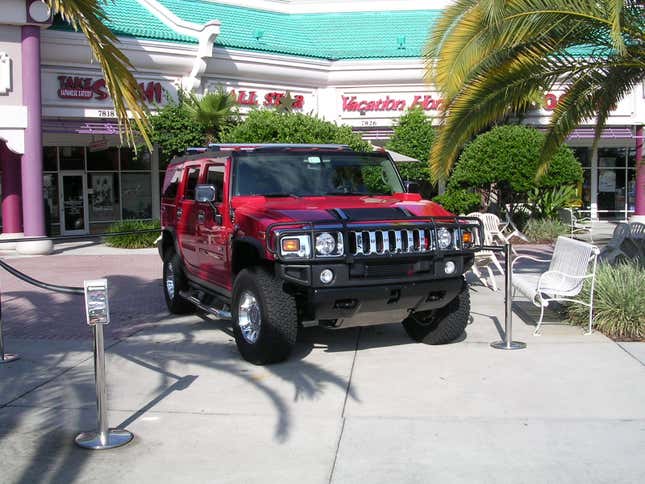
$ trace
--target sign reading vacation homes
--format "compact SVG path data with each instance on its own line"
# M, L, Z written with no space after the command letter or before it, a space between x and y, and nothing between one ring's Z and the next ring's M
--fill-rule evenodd
M370 96L342 95L342 111L363 113L379 111L404 111L409 108L421 107L427 111L434 111L438 110L442 102L440 98L435 98L431 95L420 93L413 93L404 95L394 95L391 97L387 95Z
M380 94L370 95L342 95L342 112L356 112L362 114L366 114L371 112L396 111L404 111L408 109L419 107L426 111L436 111L440 110L443 100L431 94L417 93L403 93L390 96L389 94L385 95ZM554 110L558 103L562 93L549 92L545 94L542 108L548 111Z

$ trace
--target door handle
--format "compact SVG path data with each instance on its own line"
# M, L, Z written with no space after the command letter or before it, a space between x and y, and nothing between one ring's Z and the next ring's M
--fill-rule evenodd
M182 208L178 208L176 211L176 214L177 218L181 217L181 216L183 212Z
M204 223L205 221L205 212L202 210L200 210L197 215L198 224L199 223Z

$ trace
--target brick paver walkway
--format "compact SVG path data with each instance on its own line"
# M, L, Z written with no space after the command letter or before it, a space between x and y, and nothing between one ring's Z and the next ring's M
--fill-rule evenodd
M36 279L49 283L72 286L83 286L83 280L107 277L109 286L111 324L106 327L106 337L121 338L133 333L147 325L155 323L168 314L165 306L161 284L161 261L157 254L125 254L121 255L66 255L5 259L10 265ZM0 288L2 292L2 313L5 336L35 339L83 339L91 337L85 322L84 303L82 296L55 293L37 288L22 281L0 268Z

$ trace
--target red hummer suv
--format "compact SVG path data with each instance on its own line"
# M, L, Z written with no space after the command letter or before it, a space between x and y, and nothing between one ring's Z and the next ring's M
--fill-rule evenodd
M392 160L386 152L357 152L340 145L214 145L195 154L174 159L167 169L162 194L162 235L158 248L163 261L163 288L169 311L182 314L198 308L232 320L237 347L245 359L259 365L285 360L296 342L298 328L317 325L333 328L401 322L412 339L433 344L448 343L462 334L469 318L469 292L462 274L471 266L482 232L478 220L454 216L440 206L406 190Z

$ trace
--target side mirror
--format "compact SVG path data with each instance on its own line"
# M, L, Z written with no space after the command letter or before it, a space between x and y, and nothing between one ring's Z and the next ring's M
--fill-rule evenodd
M420 193L420 187L418 183L413 181L405 181L404 184L407 193Z
M217 195L217 190L215 186L211 185L197 185L195 191L195 198L197 202L211 203L216 201Z

